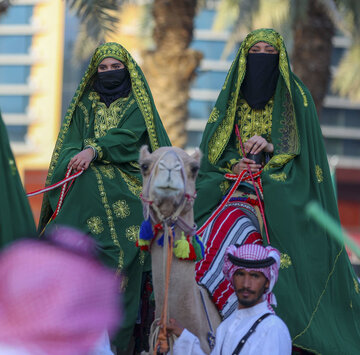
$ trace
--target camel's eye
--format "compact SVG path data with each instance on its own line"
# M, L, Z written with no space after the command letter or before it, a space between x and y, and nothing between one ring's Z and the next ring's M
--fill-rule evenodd
M148 169L148 164L144 163L140 165L141 170L144 172L146 172Z
M199 170L199 165L197 164L193 164L195 165L191 165L190 168L191 173L193 176L197 176L195 175L197 174Z
M141 162L140 163L140 167L142 175L143 174L147 173L149 170L150 165L149 162L145 161Z

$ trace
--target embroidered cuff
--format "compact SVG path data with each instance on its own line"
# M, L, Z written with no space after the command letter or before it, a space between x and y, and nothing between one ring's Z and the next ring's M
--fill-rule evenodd
M101 148L98 144L94 142L91 142L85 146L84 149L89 148L93 149L94 153L95 151L95 156L93 160L101 160L103 156L103 152Z

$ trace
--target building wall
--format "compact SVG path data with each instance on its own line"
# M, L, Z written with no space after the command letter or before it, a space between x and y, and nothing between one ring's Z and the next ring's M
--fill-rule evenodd
M64 0L13 0L7 12L0 19L0 106L20 174L24 180L24 175L31 176L31 170L47 170L53 148L60 124L60 113L62 78L64 16ZM43 186L45 180L41 178L35 185L39 188Z

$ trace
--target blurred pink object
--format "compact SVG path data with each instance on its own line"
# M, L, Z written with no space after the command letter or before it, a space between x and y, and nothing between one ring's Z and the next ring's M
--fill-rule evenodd
M75 230L63 227L58 229L44 241L34 240L25 240L15 243L4 251L0 256L0 343L24 348L31 354L80 355L89 353L106 330L111 334L115 331L121 320L119 296L119 279L114 272L106 268L91 255L95 248L93 241L85 235Z

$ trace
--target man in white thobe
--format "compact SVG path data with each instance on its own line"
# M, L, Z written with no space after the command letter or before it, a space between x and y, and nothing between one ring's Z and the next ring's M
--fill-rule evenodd
M223 269L224 275L232 284L238 299L238 309L220 324L216 332L215 346L210 355L233 355L241 353L241 355L291 355L291 339L287 326L274 312L269 303L276 305L276 298L271 292L277 280L280 263L280 253L275 248L252 244L246 244L239 247L234 245L227 247ZM206 354L202 349L197 337L179 325L176 320L171 319L167 328L169 332L179 337L174 343L174 355L199 355Z

